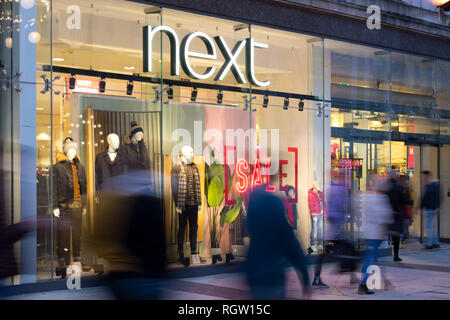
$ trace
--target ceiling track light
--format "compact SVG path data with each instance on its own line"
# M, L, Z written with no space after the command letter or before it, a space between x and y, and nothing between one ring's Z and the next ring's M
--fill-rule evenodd
M132 95L133 91L133 81L129 81L127 84L127 88L126 93L128 95Z
M284 103L283 108L284 110L288 110L289 106L289 98L287 97L284 98Z
M104 93L105 92L106 84L105 79L106 78L102 77L99 83L99 91L100 93Z
M74 90L75 89L76 81L75 74L71 74L71 77L69 79L69 88L70 90Z
M195 102L197 97L197 89L198 88L194 87L191 93L191 102Z
M222 104L223 98L223 90L221 89L219 89L217 96L217 104Z
M299 102L298 107L298 111L303 111L304 109L304 103L302 98Z
M263 101L262 107L264 108L267 108L268 106L269 98L267 94L265 96L264 94Z

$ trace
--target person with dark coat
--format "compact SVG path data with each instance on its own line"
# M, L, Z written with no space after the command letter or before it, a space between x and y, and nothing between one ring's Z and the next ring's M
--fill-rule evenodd
M92 247L97 255L108 261L108 275L105 280L109 283L113 293L117 299L161 299L164 292L163 284L166 277L167 255L166 239L164 221L163 200L156 195L148 186L146 179L142 179L142 173L138 171L133 171L126 174L113 177L112 187L99 192L100 201L103 205L96 212L96 222L94 227Z
M32 221L26 221L14 224L7 226L2 223L5 221L4 205L2 202L0 209L0 280L16 275L19 273L18 265L17 264L15 255L14 244L18 241L28 233L36 230L36 222Z
M407 202L405 198L405 193L403 188L397 181L398 177L398 173L396 171L392 171L389 175L389 179L387 183L387 193L392 210L392 217L393 223L389 225L389 230L392 239L394 252L394 261L403 261L399 256L400 239L400 235L402 234L404 229L403 224L403 207Z
M2 161L3 157L0 157L0 288L3 284L8 285L8 278L19 274L19 268L16 259L14 244L19 241L27 234L45 228L45 224L49 222L47 218L41 217L35 220L30 220L22 221L17 223L9 224L6 222L11 219L9 218L10 212L8 209L6 197L5 193L6 177L11 175L11 173L4 170ZM3 143L0 139L0 150L2 150ZM0 296L9 293L0 291Z
M256 188L250 195L248 207L247 225L250 236L250 243L246 265L247 279L251 289L254 298L259 299L285 299L285 267L287 262L293 265L297 271L298 276L303 286L303 290L305 297L309 297L310 293L310 289L309 276L307 271L305 259L301 246L295 237L292 229L289 225L285 215L285 211L282 200L275 195L265 191L266 186L263 185Z

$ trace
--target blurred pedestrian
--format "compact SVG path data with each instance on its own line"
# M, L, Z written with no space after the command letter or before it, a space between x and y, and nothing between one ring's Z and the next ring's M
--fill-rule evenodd
M389 231L391 235L393 245L394 255L394 261L398 262L403 260L399 256L400 241L400 237L403 232L403 207L406 203L405 196L403 188L397 181L399 177L397 171L393 170L389 173L389 178L387 184L387 195L388 195L392 210L393 221L390 225Z
M403 206L403 227L402 242L405 242L405 240L409 239L409 228L411 225L413 221L412 216L412 212L413 202L411 198L410 193L409 176L405 175L401 175L398 180L399 184L403 187L403 190L405 202Z
M362 276L358 291L359 294L374 294L374 292L367 287L367 281L369 274L367 273L368 267L374 264L377 258L377 251L382 241L387 240L388 232L387 226L392 223L392 211L390 206L389 199L384 192L383 187L383 183L380 178L371 175L368 180L367 188L367 192L360 194L363 220L363 237L368 243L365 254L365 258L362 270Z
M256 188L250 195L248 209L247 225L250 236L250 243L246 265L246 270L248 282L252 292L253 298L258 299L275 299L273 300L285 299L285 262L286 260L295 267L300 281L303 285L303 293L305 298L309 298L311 293L311 289L304 255L301 246L295 237L292 229L289 225L285 215L285 211L282 200L275 195L265 190L266 186L264 185Z
M422 172L422 176L424 183L424 187L423 196L421 202L421 208L425 210L426 214L427 224L427 230L428 234L427 243L425 247L427 249L440 248L438 230L437 224L440 207L440 187L438 181L432 180L431 177L431 172L427 170Z
M8 176L12 173L7 171L1 162L2 158L0 156L0 287L3 281L5 284L7 278L19 274L19 270L16 259L14 245L29 233L34 232L38 229L44 228L49 219L42 218L34 220L27 220L12 224L7 224L8 219L7 216L7 209L4 186L5 186L5 176ZM0 139L0 150L3 150L3 143ZM26 145L21 147L26 148Z
M353 217L354 213L352 210L352 191L348 181L348 174L345 169L341 168L340 169L331 171L331 183L327 199L327 216L325 236L329 244L326 247L326 253L333 255L338 259L340 267L339 273L350 274L350 283L358 283L359 281L354 273L356 270L359 258L358 257L352 241L352 235L348 227L348 221L354 221ZM321 268L324 258L323 253L318 259L315 270L315 277L313 283L314 286L323 287L327 287L320 278Z
M166 243L162 205L162 201L150 187L152 185L145 175L138 171L133 171L124 175L113 177L98 195L101 205L96 212L93 247L97 255L107 261L108 267L110 284L113 292L118 299L161 299L161 282L166 276Z

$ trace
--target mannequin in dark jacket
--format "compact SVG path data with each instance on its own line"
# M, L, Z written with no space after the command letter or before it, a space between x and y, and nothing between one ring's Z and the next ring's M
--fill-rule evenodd
M100 153L96 156L95 165L96 190L98 191L106 189L113 187L111 178L121 175L125 173L126 165L126 157L123 152L124 151L119 148L120 140L117 134L112 133L107 136L108 148L104 151Z
M147 148L143 139L143 128L137 125L136 121L132 121L131 126L130 135L124 137L125 144L124 149L127 159L127 165L129 170L150 170L150 162L148 156Z
M397 182L398 176L397 172L394 171L390 173L390 177L387 183L388 183L387 193L392 209L393 219L393 223L391 224L389 229L392 236L392 240L394 249L394 261L402 261L399 256L400 236L403 232L403 208L406 203L405 195L403 187Z
M309 278L302 249L285 217L285 211L282 200L269 192L265 191L266 185L255 188L250 196L248 208L247 224L250 237L250 244L246 266L247 278L253 294L253 297L257 299L285 299L285 267L287 262L293 265L297 271L300 281L303 285L303 291L306 296L309 296L310 290Z
M70 255L65 254L70 251L70 227L72 230L72 237L73 259L75 263L80 263L81 232L82 218L86 211L86 203L87 181L84 167L76 154L76 146L70 138L65 141L63 148L65 154L58 154L56 163L53 168L53 212L57 219L57 246L58 266L56 269L56 275L64 278L66 274L66 265L70 264Z

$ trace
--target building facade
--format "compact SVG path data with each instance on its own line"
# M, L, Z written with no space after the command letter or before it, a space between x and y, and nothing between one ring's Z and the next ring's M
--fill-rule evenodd
M303 1L147 1L29 0L1 2L2 117L1 122L2 207L7 224L38 217L53 217L45 228L26 237L16 248L22 276L11 280L15 284L53 278L56 245L54 227L54 168L68 136L77 144L78 157L85 167L87 180L86 213L83 217L81 239L83 264L94 265L99 257L85 249L96 224L96 157L108 147L108 137L112 132L120 138L120 149L129 143L135 123L142 128L151 186L164 203L164 215L169 258L176 260L178 216L171 188L171 169L181 162L180 148L191 145L200 177L202 203L198 216L197 240L201 257L210 257L212 247L220 246L222 253L244 254L248 239L245 223L245 199L247 192L258 184L269 183L273 191L285 197L290 186L295 191L288 203L296 207L297 217L290 221L304 249L311 245L312 203L317 197L320 215L326 214L325 200L332 170L344 169L349 189L365 192L367 177L372 174L383 175L394 168L410 180L411 196L414 202L411 234L421 239L427 236L420 207L422 170L428 170L441 182L442 201L439 225L441 239L450 238L450 132L450 54L448 18L444 12L434 29L416 31L381 20L381 29L370 29L362 17L308 5ZM224 206L229 208L227 232L211 246L211 221ZM221 164L220 189L213 187L213 164ZM348 221L356 242L361 231L359 221Z

